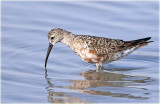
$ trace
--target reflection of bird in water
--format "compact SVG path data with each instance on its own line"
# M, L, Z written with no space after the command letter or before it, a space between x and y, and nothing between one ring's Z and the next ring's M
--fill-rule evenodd
M88 71L90 72L85 72L80 74L85 77L85 80L73 80L73 88L83 88L98 87L104 86L119 87L123 87L128 86L129 82L124 81L123 78L125 78L129 77L129 76L121 74L112 73L106 72L101 73L97 73L94 71Z
M116 97L126 98L135 99L148 99L147 97L135 96L134 96L130 94L124 93L125 91L122 93L112 93L112 91L108 91L100 90L99 87L106 87L119 88L126 88L132 86L138 86L139 83L145 83L149 81L151 79L148 77L132 76L128 75L113 73L108 72L98 73L94 71L90 71L82 73L80 75L84 76L85 80L74 80L70 81L74 84L70 87L67 88L78 90L83 93L88 93L92 95L100 95ZM89 89L87 88L95 88L98 90ZM146 90L148 89L142 88L142 90Z
M145 83L151 79L148 77L133 76L121 74L116 73L112 73L108 72L98 73L94 71L89 71L87 72L81 73L80 75L84 76L85 80L72 80L73 84L72 88L87 88L100 87L104 86L119 87L126 87L138 85L140 83Z
M136 99L148 99L147 97L143 97L142 93L141 96L135 96L125 91L121 92L116 92L112 90L109 90L108 87L118 89L125 88L130 88L130 86L137 86L144 83L144 84L151 80L150 79L149 77L135 76L126 75L122 74L112 73L108 72L98 73L94 71L87 71L89 72L84 72L80 74L82 76L86 79L82 80L71 80L69 81L73 83L72 86L64 86L63 88L71 89L74 90L78 90L79 92L84 94L85 93L92 95L99 95L115 97L123 98ZM49 102L86 102L82 98L74 97L66 95L64 92L56 92L52 90L49 90L47 89L60 88L54 84L54 87L47 75L46 76L46 80L48 84L48 86L52 86L50 87L46 87L47 91L49 92L49 97L48 95ZM139 88L144 91L143 92L148 90L144 88ZM105 87L105 91L104 88L102 91L101 87ZM95 88L93 89L87 89L89 88ZM134 89L139 89L135 87Z
M117 39L112 39L108 38L98 37L86 35L75 35L70 32L67 31L59 28L54 28L56 29L52 29L48 34L49 45L47 55L46 54L45 66L46 68L48 58L51 50L54 44L55 45L57 42L61 42L68 46L76 53L85 61L89 63L93 63L96 64L97 68L97 71L101 71L104 63L105 64L123 58L128 55L132 52L136 50L141 47L148 45L148 43L153 42L154 41L147 41L151 39L151 37L149 37L141 39L129 41L125 41Z

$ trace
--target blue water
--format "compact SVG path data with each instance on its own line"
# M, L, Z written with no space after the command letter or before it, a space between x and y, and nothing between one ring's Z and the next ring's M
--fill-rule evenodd
M116 1L77 2L69 1L65 2L61 1L60 2L56 1L23 1L19 2L3 1L2 4L2 36L1 34L2 40L2 63L1 71L2 77L2 103L45 103L49 102L56 103L158 103L159 85L159 81L158 74L159 76L158 39L159 30L158 23L158 10L159 6L157 1L140 2L140 1L135 2L127 1L120 2ZM121 60L106 64L103 73L95 73L96 66L85 62L69 48L61 43L56 44L53 49L48 60L47 68L45 71L44 64L45 58L48 46L48 41L47 34L51 29L58 27L62 28L75 34L90 35L118 39L129 40L133 40L148 37L150 36L154 42L149 44L149 45L137 50L125 58Z

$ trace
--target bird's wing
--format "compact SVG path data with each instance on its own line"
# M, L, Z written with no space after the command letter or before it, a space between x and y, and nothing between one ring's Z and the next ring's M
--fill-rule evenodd
M125 42L123 40L115 39L103 38L99 38L101 39L97 39L97 41L93 43L92 44L96 53L101 56L102 55L111 54L122 51L125 49L126 49Z
M147 41L152 38L149 37L141 39L134 40L130 41L125 41L117 39L102 38L96 37L94 38L96 39L92 38L97 41L91 42L91 43L94 49L94 50L97 54L98 55L100 56L105 55L112 54L124 51L132 48L135 47L134 49L137 49L143 46L148 45L148 43L152 42L154 41Z
M80 35L76 37L75 40L79 42L77 43L82 45L79 46L86 47L87 45L87 47L90 51L92 53L97 55L101 55L110 54L114 53L118 51L122 51L124 49L125 45L123 40L116 39L112 39L108 38L98 37L87 35Z
M77 36L76 40L80 41L79 44L83 44L83 45L88 47L91 51L91 53L93 53L99 56L105 55L112 54L124 51L125 50L130 49L134 47L136 47L136 49L140 47L144 46L153 41L147 41L152 38L148 37L146 38L135 40L129 41L125 41L117 39L112 39L108 38L98 37L87 35L80 35L78 36Z

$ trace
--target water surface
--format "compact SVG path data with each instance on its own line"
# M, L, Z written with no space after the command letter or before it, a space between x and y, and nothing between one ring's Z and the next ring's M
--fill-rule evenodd
M2 103L45 103L49 102L60 103L66 102L87 103L158 103L159 83L158 73L159 75L158 63L158 2L130 2L116 2L107 1L99 2L50 2L42 2L25 1L17 2L3 1L2 4ZM154 42L145 47L139 49L128 56L124 59L110 63L106 65L103 73L95 73L96 66L93 64L86 63L68 47L60 43L55 45L50 55L48 62L47 69L44 68L45 55L46 55L48 44L47 34L51 29L59 27L72 32L75 34L91 35L126 40L133 40L151 36Z

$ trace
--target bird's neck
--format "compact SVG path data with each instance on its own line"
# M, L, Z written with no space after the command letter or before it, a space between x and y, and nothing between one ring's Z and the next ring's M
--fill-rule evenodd
M74 35L70 33L71 34L67 34L63 35L63 39L61 41L62 43L70 47L71 49L73 45L73 42L75 35Z

